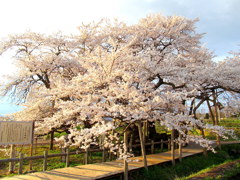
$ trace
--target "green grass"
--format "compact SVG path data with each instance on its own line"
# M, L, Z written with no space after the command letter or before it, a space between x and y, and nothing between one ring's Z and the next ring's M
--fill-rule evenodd
M224 118L219 121L219 125L227 127L239 127L240 121L240 119L238 118ZM211 124L212 124L212 120L211 119L208 119L204 121L208 123Z
M240 146L239 144L236 144L232 145L224 145L223 144L221 152L220 150L216 153L209 152L207 158L202 155L198 155L190 157L184 158L180 164L179 162L174 166L172 166L171 163L167 163L163 165L151 167L149 167L149 171L143 170L131 173L131 179L134 180L143 180L141 179L148 180L174 180L181 179L181 180L185 179L190 175L198 172L201 170L206 171L225 162L228 162L234 159L239 158L240 158L240 154L239 153L233 154L231 152L232 149L240 150Z
M240 119L238 118L224 118L220 120L219 123L220 126L224 126L227 129L233 129L239 141L240 137ZM216 135L215 134L206 132L206 137L211 140L215 140L216 139ZM223 139L220 140L224 141L228 141L237 140L231 137L230 136L227 140ZM211 119L207 119L206 121L205 119L205 123L207 123L212 124L212 120Z
M165 180L171 179L175 179L175 178L184 176L189 173L196 172L204 168L211 166L215 164L218 164L224 161L229 156L224 152L220 152L217 154L209 153L208 157L204 157L200 155L194 157L190 157L183 160L182 163L178 163L177 165L173 167L170 164L160 167L157 166L152 168L154 169L147 172L145 170L144 175L145 179L153 179L151 180L158 179Z
M58 168L62 168L66 166L66 163L61 161L61 157L54 157L52 158L48 158L47 166L47 170L57 169ZM75 155L70 155L70 160L69 158L70 163L70 167L71 167L84 164L84 154L77 154ZM42 155L45 150L48 150L48 154L52 154L61 153L60 149L56 146L55 148L54 146L54 150L49 150L49 146L45 145L44 146L40 146L38 147L36 153L35 150L33 156ZM16 171L12 174L8 174L8 163L5 163L0 165L0 177L11 176L16 175L17 173L18 167L18 163L16 163ZM92 152L90 156L90 162L94 163L98 162L102 162L102 152ZM31 171L42 171L43 169L43 159L36 159L38 160L33 160L33 170ZM29 156L29 148L27 145L26 147L22 146L23 147L18 147L16 148L19 154L19 152L21 152L25 154L24 156ZM24 160L23 165L23 173L31 172L29 170L29 161ZM74 151L74 148L71 148L70 151ZM1 157L4 159L10 157Z

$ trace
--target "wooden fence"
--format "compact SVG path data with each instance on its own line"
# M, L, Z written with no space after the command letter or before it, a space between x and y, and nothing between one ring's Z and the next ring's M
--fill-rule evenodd
M39 156L32 156L24 157L23 153L20 153L19 158L1 159L0 158L0 163L13 163L17 162L19 163L18 174L22 174L23 172L23 161L26 160L30 161L38 159L43 159L43 171L46 171L47 169L47 162L48 158L59 157L65 157L66 168L67 167L69 166L69 159L71 155L82 154L84 154L84 163L87 164L89 163L89 153L96 152L102 152L102 160L103 162L106 161L106 152L109 150L105 149L90 149L86 151L81 150L81 151L68 152L70 151L67 148L65 153L49 154L48 155L48 151L44 151L44 154ZM151 146L151 152L153 155L154 151L154 146L158 144L160 144L160 148L162 152L164 143L167 144L169 150L170 148L170 140L166 141L161 140L160 142L156 142L152 141L149 143L145 143L145 146ZM134 148L139 147L140 147L140 144L136 144L131 146Z

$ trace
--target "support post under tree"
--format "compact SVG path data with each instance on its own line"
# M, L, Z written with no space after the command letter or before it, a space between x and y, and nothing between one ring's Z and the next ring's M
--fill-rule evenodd
M127 157L125 157L124 160L124 180L128 180L128 166ZM126 131L124 133L124 140L125 148L125 152L124 152L126 156L128 149L128 135Z
M142 124L143 123L139 122L137 124L139 132L140 142L141 146L141 150L143 158L144 167L147 171L148 170L147 163L146 155L145 146L145 142L142 140L144 140L143 137Z
M69 156L70 158L69 153L69 148L67 148L66 151L66 167L69 167Z
M89 151L87 147L85 154L84 153L84 158L85 164L88 164L89 162Z
M181 143L182 139L182 135L180 132L179 137L179 160L181 163L182 159L182 141Z
M174 139L174 133L175 135L174 130L175 132L174 128L171 132L171 153L172 165L175 165L175 152Z
M102 148L102 162L105 162L106 160L106 151L103 145Z

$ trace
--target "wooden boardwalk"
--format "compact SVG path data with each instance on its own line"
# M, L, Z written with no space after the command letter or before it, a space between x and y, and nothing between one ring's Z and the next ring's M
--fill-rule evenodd
M115 160L117 161L106 162L93 164L83 165L72 167L58 169L42 172L31 173L24 175L20 175L12 177L4 178L2 179L17 180L38 180L42 179L47 180L62 180L79 179L86 180L101 179L116 175L123 173L123 160ZM147 155L147 160L148 166L158 165L162 163L171 161L171 152L170 151L166 152ZM189 146L183 149L182 157L191 156L203 152L203 149L198 146ZM141 155L138 157L129 158L134 161L128 163L129 167L129 171L139 169L144 167ZM179 155L177 149L174 151L176 152L175 156L177 160Z

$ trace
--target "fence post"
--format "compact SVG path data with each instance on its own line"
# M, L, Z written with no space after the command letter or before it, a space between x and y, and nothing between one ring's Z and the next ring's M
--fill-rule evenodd
M10 158L15 158L16 157L15 154L16 156L15 149L15 145L13 144L11 145L10 154ZM9 173L13 173L15 169L15 162L10 162L9 165Z
M19 165L18 174L22 174L23 170L23 153L20 153L19 161Z
M155 153L154 152L154 140L151 140L151 154Z
M47 161L48 151L44 151L44 156L43 167L43 171L46 171L47 169Z
M161 152L163 152L163 140L161 138Z
M66 152L66 167L69 167L69 149L67 147Z

